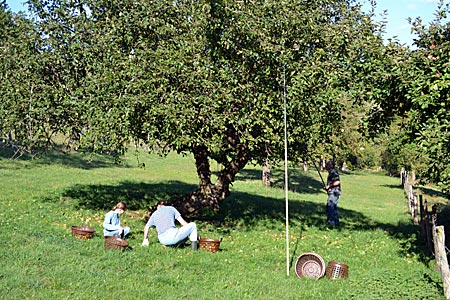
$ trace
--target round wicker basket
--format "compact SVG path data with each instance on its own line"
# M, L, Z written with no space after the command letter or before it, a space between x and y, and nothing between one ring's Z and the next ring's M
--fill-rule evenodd
M128 247L129 243L126 241L122 239L114 237L115 236L105 236L104 239L104 248L107 249L118 249L123 251Z
M326 277L331 280L333 280L341 278L348 278L348 265L339 263L334 261L330 261L327 266L326 271Z
M216 239L200 238L199 243L199 248L205 250L209 251L214 253L218 251L221 243L222 239Z
M295 270L296 274L299 278L304 277L308 277L318 279L324 276L325 272L325 263L323 259L318 254L312 253L304 253L298 257L295 266Z
M72 226L71 229L72 235L76 238L85 240L90 239L92 238L95 232L95 229L89 227L83 226Z

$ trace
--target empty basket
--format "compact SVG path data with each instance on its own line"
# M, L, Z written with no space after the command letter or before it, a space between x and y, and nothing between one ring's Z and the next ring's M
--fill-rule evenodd
M72 226L71 229L72 235L76 238L86 240L92 238L94 234L95 230L95 229L89 227L83 226Z
M334 261L330 261L326 269L326 277L331 280L333 280L341 278L348 278L348 265L339 263Z
M304 253L298 257L295 266L295 273L299 278L304 277L308 277L318 279L324 276L325 272L325 263L323 259L318 254L312 253Z

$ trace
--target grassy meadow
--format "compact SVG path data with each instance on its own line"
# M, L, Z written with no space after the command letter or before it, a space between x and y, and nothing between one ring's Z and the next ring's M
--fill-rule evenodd
M11 160L0 157L1 207L0 213L2 266L0 270L0 299L21 299L87 299L348 299L443 299L441 278L418 238L420 228L412 224L403 190L398 179L373 173L341 173L343 188L339 209L342 227L335 229L327 229L325 211L326 195L315 169L304 172L294 166L289 168L289 274L286 273L285 208L284 175L281 170L273 170L272 188L261 186L260 169L249 166L238 175L230 196L222 205L218 214L207 211L191 220L197 222L202 237L223 238L219 253L205 251L191 252L189 248L164 249L157 241L155 230L151 230L149 247L141 247L146 207L173 195L187 193L196 187L197 181L193 158L170 154L167 158L130 152L119 164L102 157L85 157L81 155L55 155L33 160ZM127 201L129 209L120 219L131 228L130 249L124 252L104 249L102 230L103 215L118 201ZM336 261L349 265L349 278L337 280L298 278L294 272L296 258L307 251L319 254L325 262ZM94 238L86 241L73 238L70 229L71 225L87 225L97 229Z

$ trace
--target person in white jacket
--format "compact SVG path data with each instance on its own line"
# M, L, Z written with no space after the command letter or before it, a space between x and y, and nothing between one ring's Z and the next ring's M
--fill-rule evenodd
M104 231L104 236L112 236L124 239L130 232L130 227L121 227L120 215L126 210L126 202L118 202L105 216L103 225Z

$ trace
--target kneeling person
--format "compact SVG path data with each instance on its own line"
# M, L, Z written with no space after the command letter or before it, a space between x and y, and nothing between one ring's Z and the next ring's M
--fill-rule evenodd
M144 239L142 245L144 246L148 246L148 233L150 227L156 227L159 242L164 245L167 246L175 245L185 241L188 237L191 242L191 246L194 251L198 249L198 237L196 224L193 222L187 223L182 217L178 210L172 206L165 206L164 200L157 203L157 209L150 217L144 228ZM176 219L182 226L178 229L175 224Z

